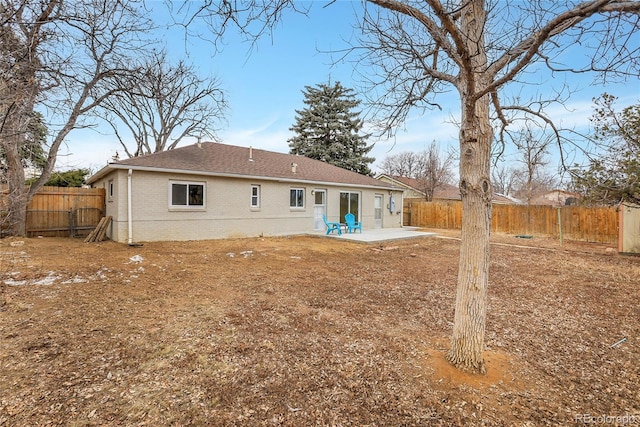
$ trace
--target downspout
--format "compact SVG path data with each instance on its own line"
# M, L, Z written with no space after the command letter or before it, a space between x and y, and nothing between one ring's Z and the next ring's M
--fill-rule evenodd
M127 192L127 208L128 230L128 244L131 245L133 244L132 235L133 231L132 218L132 169L128 169Z

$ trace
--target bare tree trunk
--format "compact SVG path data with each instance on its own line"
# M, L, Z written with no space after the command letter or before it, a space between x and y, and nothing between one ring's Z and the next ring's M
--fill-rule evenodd
M26 236L26 226L27 206L30 200L28 189L25 185L25 175L20 150L24 143L32 116L34 96L30 95L35 92L34 86L25 85L19 86L21 91L20 95L15 95L15 92L9 94L15 97L24 96L24 98L12 103L2 105L3 117L0 128L0 145L4 153L7 168L6 179L8 186L8 213L7 220L12 236Z
M492 136L487 119L482 121L480 117L474 117L475 127L467 131L468 126L463 126L461 133L461 147L463 155L460 164L460 188L463 206L462 233L457 290L453 331L448 359L455 366L465 370L482 373L486 372L483 358L489 264L489 245L491 214L491 188L489 179L490 143ZM485 103L478 102L485 105L477 110L479 114L486 114L482 110L489 107ZM485 121L484 127L480 122Z
M2 140L2 146L7 164L8 203L9 210L7 220L13 236L24 236L26 233L26 210L28 202L28 194L25 187L25 176L19 153L19 136L15 135Z
M488 94L476 100L474 94L487 85L483 71L487 63L483 32L484 2L475 0L468 3L462 12L461 25L464 33L470 36L466 39L471 65L470 69L463 70L460 86L462 105L462 120L460 134L460 188L463 206L462 235L454 323L448 360L458 368L477 373L485 373L486 369L483 357L489 265L489 246L492 192L490 182L490 154L493 135L489 117L489 98Z

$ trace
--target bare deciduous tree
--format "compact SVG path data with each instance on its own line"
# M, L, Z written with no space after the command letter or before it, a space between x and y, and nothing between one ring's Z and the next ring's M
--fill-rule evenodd
M489 238L491 211L490 161L494 134L493 118L496 122L498 140L504 142L509 125L516 119L535 120L551 128L558 143L564 142L563 133L544 112L544 107L560 99L552 93L547 100L536 95L530 100L508 99L505 88L526 83L529 69L536 65L557 72L593 72L605 79L638 75L640 46L628 36L638 31L640 2L595 0L582 2L544 3L532 2L469 0L463 2L430 0L423 2L384 0L370 0L380 8L366 8L362 24L363 36L361 43L367 53L363 58L367 65L377 66L379 79L371 82L381 95L370 100L387 120L389 130L406 119L408 112L416 107L433 108L439 94L453 88L460 98L460 188L464 213L454 323L448 359L454 366L475 372L486 372L483 356L489 270ZM568 56L568 51L579 46L590 53L590 61L582 64Z
M548 150L553 141L552 137L543 133L545 132L535 133L529 127L519 131L520 137L514 140L519 156L517 161L523 165L516 175L516 185L519 187L516 193L516 196L526 201L528 206L534 197L542 192L549 190L555 181L554 177L545 172L545 168L549 163L549 154Z
M422 189L426 196L427 201L432 201L434 196L435 190L439 188L444 184L448 184L452 178L452 173L453 153L448 153L445 157L441 156L440 151L434 141L423 153L424 164L422 173L417 178L422 184Z
M223 120L226 107L225 97L217 79L213 78L205 79L199 77L194 68L181 61L174 65L169 64L164 51L153 54L135 73L108 82L117 93L105 101L102 106L112 118L108 120L128 157L133 157L173 149L187 136L203 136L215 138L216 122ZM120 123L128 129L134 141L133 148L119 128Z
M369 0L364 3L378 7L366 8L361 24L363 35L359 52L366 52L362 61L377 68L377 75L368 68L365 76L381 95L371 99L386 119L387 127L392 129L406 119L408 112L417 107L432 108L439 94L451 89L457 92L460 100L460 189L464 211L454 323L448 360L456 367L476 372L486 372L483 357L489 270L489 239L492 191L490 180L490 162L494 132L492 117L497 120L499 140L504 141L503 134L518 113L548 124L554 131L558 142L562 141L562 132L544 112L545 100L537 97L528 102L517 99L509 101L505 94L505 87L526 83L533 64L555 72L594 73L605 81L612 78L637 77L640 69L640 48L636 34L640 27L640 1L598 0L555 2L490 1L484 0L449 1L431 0L423 1ZM264 25L270 25L292 1L242 2L242 11L236 2L205 2L198 13L217 17L216 23L234 22L243 27L242 16L265 18ZM568 53L572 49L580 49L587 61L582 63ZM211 30L218 34L220 24Z
M141 47L149 44L141 38L152 26L144 16L140 3L129 0L68 2L57 0L46 0L35 2L27 0L2 0L0 6L1 34L0 55L2 59L0 79L0 124L0 143L6 155L9 192L9 223L14 235L25 235L26 207L30 199L48 179L54 168L59 148L71 131L88 125L83 119L117 89L100 90L100 83L128 72L133 58L144 54ZM48 147L47 159L39 179L27 189L24 184L24 174L19 154L20 148L25 142L33 112L37 107L48 110L50 120L46 125L52 137Z
M379 167L387 174L391 176L399 176L413 178L417 178L421 173L424 167L424 161L423 154L410 151L386 156Z
M503 164L499 166L497 164L492 167L491 176L493 191L508 196L514 196L516 182L518 174L518 171L514 168Z
M432 201L435 190L439 188L444 184L448 184L452 181L453 175L453 164L454 156L451 152L443 156L434 141L429 147L420 152L404 152L389 156L384 159L381 165L382 170L391 176L396 176L413 178L418 181L420 186L419 190L425 194L426 200Z

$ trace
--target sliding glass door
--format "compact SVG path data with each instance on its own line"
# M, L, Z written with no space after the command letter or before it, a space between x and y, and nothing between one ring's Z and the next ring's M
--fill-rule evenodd
M340 222L345 223L345 215L348 213L352 213L355 217L356 221L360 222L359 212L360 198L360 194L355 192L340 192Z

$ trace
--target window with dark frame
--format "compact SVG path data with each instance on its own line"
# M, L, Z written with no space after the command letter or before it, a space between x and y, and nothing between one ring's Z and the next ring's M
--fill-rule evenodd
M304 189L300 188L291 188L290 191L290 207L293 208L304 208Z
M205 203L204 196L204 183L176 182L170 182L171 194L171 207L197 207L199 208L204 207Z

